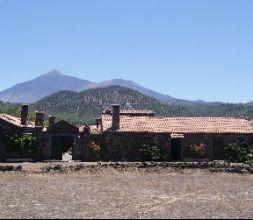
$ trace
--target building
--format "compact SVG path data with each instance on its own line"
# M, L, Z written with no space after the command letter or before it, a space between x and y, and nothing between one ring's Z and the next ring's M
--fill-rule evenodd
M35 123L31 122L28 121L28 105L24 105L22 108L21 114L21 118L17 118L9 115L4 114L0 114L0 140L1 141L8 135L12 136L14 134L21 135L19 134L28 133L34 133ZM6 159L7 155L7 151L6 146L2 143L0 141L0 157L0 161L4 161Z
M136 146L139 144L147 144L161 146L168 154L168 160L174 161L206 159L209 160L219 160L224 159L224 147L230 142L234 142L238 140L242 142L253 143L253 125L252 121L242 118L207 117L171 117L165 118L155 117L154 112L146 111L120 111L120 106L114 105L112 111L107 111L103 112L102 116L97 122L97 126L92 129L94 133L101 132L101 143L103 151L103 158L106 160L131 160L136 153ZM206 148L206 153L199 158L192 152L192 148Z
M36 118L35 123L28 121L28 105L22 105L21 118L0 114L0 141L7 135L31 133L35 136L39 144L40 150L38 155L34 160L62 160L62 155L66 152L71 152L73 160L88 161L92 160L90 147L93 142L100 147L100 158L104 161L135 161L138 155L138 146L142 145L157 146L165 152L168 161L211 160L219 160L224 159L224 148L227 143L237 141L246 142L253 145L253 122L243 118L202 117L172 117L164 118L156 117L154 112L150 111L134 110L120 110L120 106L114 104L111 110L107 110L103 112L101 118L96 119L96 125L92 126L88 125L77 127L63 120L56 122L55 117L49 115L49 126L44 126L45 112L36 112ZM6 146L0 143L0 160L4 161L11 156L7 154Z

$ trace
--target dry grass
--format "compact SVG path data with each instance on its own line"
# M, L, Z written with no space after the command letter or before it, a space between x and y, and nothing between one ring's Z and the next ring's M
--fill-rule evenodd
M0 218L253 218L253 175L243 175L223 173L211 173L207 171L193 170L185 170L180 173L175 171L162 170L158 173L142 171L131 171L121 172L109 169L94 172L86 170L77 173L55 174L50 173L44 174L4 173L0 174Z

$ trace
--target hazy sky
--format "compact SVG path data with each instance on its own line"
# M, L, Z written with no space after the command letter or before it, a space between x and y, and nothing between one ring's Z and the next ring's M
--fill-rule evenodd
M86 0L0 0L0 91L17 83L34 78L53 69L58 69L64 73L92 81L100 81L116 78L120 78L132 80L142 85L177 98L193 100L200 99L210 101L243 102L253 101L253 0L247 0L201 0L197 1L189 0L182 1L178 0Z

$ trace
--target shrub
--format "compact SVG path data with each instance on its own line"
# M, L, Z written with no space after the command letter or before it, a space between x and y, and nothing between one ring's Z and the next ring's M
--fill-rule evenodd
M100 161L101 157L100 154L101 150L100 146L95 143L96 142L91 142L89 146L90 157L91 161Z
M138 152L137 160L144 161L153 161L157 162L166 161L168 158L168 153L163 150L159 147L155 145L141 144L137 146Z
M5 147L8 156L14 157L18 157L25 158L23 157L35 158L37 155L39 151L38 143L37 142L35 137L31 134L25 134L18 136L20 135L7 136L2 142L2 143Z
M253 154L249 153L251 154L247 154L246 159L246 163L249 164L253 164Z
M250 153L250 146L245 143L247 142L243 142L235 141L237 142L230 143L224 148L225 152L225 159L226 159L231 162L240 162L244 163L252 159Z

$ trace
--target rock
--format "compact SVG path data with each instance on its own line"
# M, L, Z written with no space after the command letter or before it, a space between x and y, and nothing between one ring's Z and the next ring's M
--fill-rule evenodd
M242 172L240 173L244 174L248 174L250 173L246 170L244 169L240 171Z
M14 168L14 171L21 172L23 170L22 166L18 166Z
M249 171L247 171L251 174L253 174L253 167L249 168Z
M12 166L0 166L0 171L4 172L13 171L14 171L14 167Z

